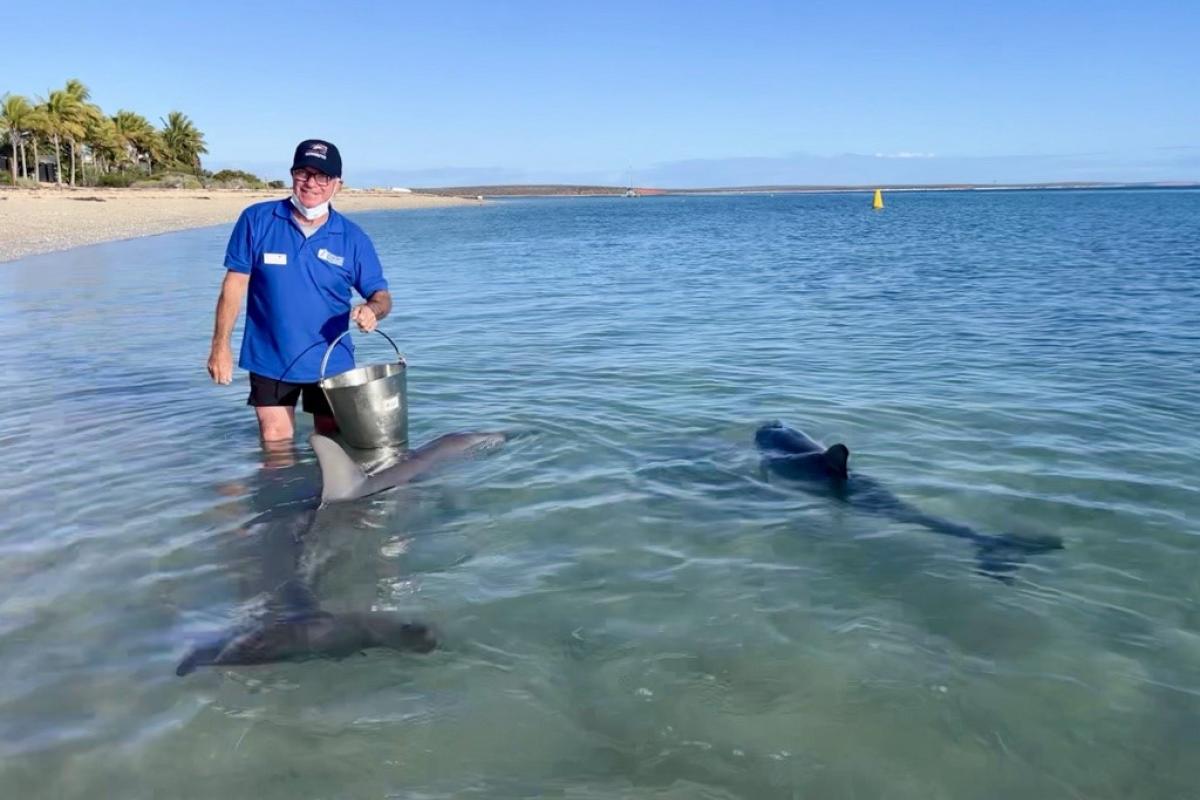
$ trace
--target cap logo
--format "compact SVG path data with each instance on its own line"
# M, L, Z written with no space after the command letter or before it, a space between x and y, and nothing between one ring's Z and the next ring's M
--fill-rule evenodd
M313 156L326 160L328 148L325 144L314 143L309 145L309 146L305 153L305 156Z

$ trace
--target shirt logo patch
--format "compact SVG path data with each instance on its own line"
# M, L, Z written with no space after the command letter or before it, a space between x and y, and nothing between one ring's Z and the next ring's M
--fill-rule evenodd
M267 265L287 265L287 257L285 253L273 253L265 252L263 255L263 262Z
M342 256L334 255L325 248L318 249L317 257L335 266L339 266L340 267L344 265L344 257Z

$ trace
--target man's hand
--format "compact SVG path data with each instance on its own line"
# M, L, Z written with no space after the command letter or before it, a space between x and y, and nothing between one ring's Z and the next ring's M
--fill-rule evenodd
M231 349L227 346L214 346L210 353L207 365L208 372L215 384L229 385L232 380L233 362Z
M376 329L378 321L375 312L369 305L364 303L355 307L351 312L350 319L357 324L362 331L367 332L371 332Z
M213 337L210 354L207 364L208 371L214 383L226 385L232 382L233 363L230 339L249 281L249 274L228 270L223 281L216 309Z

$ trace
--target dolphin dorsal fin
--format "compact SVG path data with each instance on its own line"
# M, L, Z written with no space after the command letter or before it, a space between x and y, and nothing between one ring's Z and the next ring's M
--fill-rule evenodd
M367 481L367 476L363 470L334 440L319 434L311 434L310 441L317 456L322 476L322 503L353 498L359 495L362 487Z
M850 454L848 448L841 442L830 447L825 451L824 456L826 462L834 473L839 477L844 478L848 477L848 459Z

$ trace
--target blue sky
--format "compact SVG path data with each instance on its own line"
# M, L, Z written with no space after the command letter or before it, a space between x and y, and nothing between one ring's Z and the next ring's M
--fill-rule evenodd
M209 168L236 167L282 178L296 140L321 135L340 145L351 185L419 185L550 181L677 186L789 183L1002 182L1073 180L1200 180L1200 2L825 2L448 2L428 4L370 2L208 3L121 2L104 8L77 0L59 0L50 19L38 4L7 5L0 21L0 90L39 96L77 76L109 114L126 107L156 121L174 109L185 111L207 135Z

